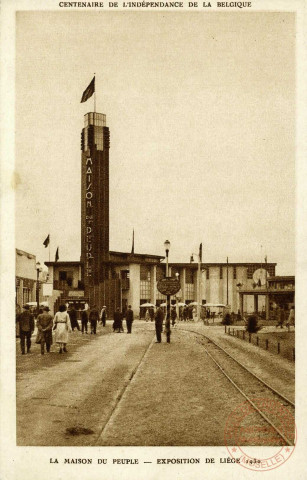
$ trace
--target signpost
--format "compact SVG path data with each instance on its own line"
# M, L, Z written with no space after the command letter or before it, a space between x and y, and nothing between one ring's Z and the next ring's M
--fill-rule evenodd
M166 277L158 281L157 286L158 291L162 294L168 296L175 295L180 289L181 288L179 280L175 278L170 277Z

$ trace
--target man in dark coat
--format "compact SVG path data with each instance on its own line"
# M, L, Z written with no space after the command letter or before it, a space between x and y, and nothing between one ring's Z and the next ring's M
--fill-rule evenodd
M126 313L126 319L127 331L128 335L129 333L131 334L133 319L134 321L134 314L130 304Z
M19 323L20 331L20 342L21 350L22 354L25 354L25 344L26 342L27 349L27 353L30 353L31 343L31 337L34 331L34 317L32 313L31 315L30 308L27 304L23 307L24 311L20 314L18 319Z
M119 306L114 313L113 331L117 330L117 333L119 333L122 331L123 331L122 323L122 319L123 317L121 312L120 311Z
M83 334L85 330L86 335L88 333L87 329L88 317L88 311L84 308L81 313L81 317L82 333Z
M41 354L44 354L44 348L46 342L46 349L48 354L50 351L50 347L52 344L52 333L53 321L53 317L48 313L50 310L48 306L47 306L43 308L43 313L39 315L38 315L36 324L41 337Z
M71 309L68 312L70 319L70 320L72 331L74 331L74 328L78 328L76 329L80 331L80 328L77 319L77 312L74 306L72 305Z
M90 323L91 327L91 334L96 334L97 323L99 320L99 313L96 305L94 305L90 311L89 318Z
M161 335L163 327L164 313L161 307L158 307L158 308L155 314L155 322L156 336L157 340L156 343L161 343Z

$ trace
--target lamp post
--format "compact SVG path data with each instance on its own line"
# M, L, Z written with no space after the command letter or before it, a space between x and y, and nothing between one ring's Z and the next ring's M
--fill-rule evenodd
M202 242L200 245L199 252L198 254L194 253L191 254L190 260L191 264L194 260L193 256L195 255L198 257L198 261L197 280L197 321L200 321L201 300L201 273L202 253Z
M166 329L167 339L167 343L170 343L170 295L167 295L167 304L166 323L165 325ZM170 247L170 243L167 239L164 243L165 250L166 254L166 279L169 275L168 255L169 253Z
M178 321L177 319L178 322L179 320L179 311L178 302L179 298L177 294L176 295L176 313ZM175 274L177 280L179 280L179 274L177 271Z
M37 316L39 313L39 275L42 270L40 262L38 262L36 263L37 277L36 290L36 294L37 312Z

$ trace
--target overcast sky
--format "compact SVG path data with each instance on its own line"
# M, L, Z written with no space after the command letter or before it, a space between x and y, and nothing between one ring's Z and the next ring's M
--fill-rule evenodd
M96 72L97 111L106 114L111 137L110 160L110 250L131 251L132 228L135 229L135 253L164 254L163 242L168 238L171 242L170 261L189 261L190 252L198 252L199 242L203 242L203 262L237 261L260 261L266 253L269 261L278 263L277 274L294 274L295 203L295 17L292 13L109 12L21 12L17 14L16 71L16 247L36 255L40 261L48 260L48 251L42 244L47 235L51 234L51 260L58 245L61 260L80 260L80 172L81 162L80 137L84 114L93 110L93 98L80 105L82 93Z

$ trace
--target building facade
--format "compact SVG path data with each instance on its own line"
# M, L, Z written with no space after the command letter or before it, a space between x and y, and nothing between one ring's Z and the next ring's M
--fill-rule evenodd
M36 282L37 278L36 263L36 259L35 255L29 253L15 248L15 304L21 307L27 303L36 301Z
M164 302L165 298L157 289L157 282L165 276L166 269L163 256L109 251L109 165L110 133L106 123L106 114L91 112L84 115L84 127L81 133L81 255L80 262L46 262L50 273L49 279L53 284L56 302L64 301L95 304L99 307L106 305L110 313L118 307L124 311L130 303L137 316L143 303L158 305ZM265 279L275 275L275 263L203 263L199 266L193 263L171 263L168 274L176 277L180 280L181 290L173 299L187 304L193 302L229 305L230 311L251 311L256 305L249 298L240 297L239 289L251 290L264 274Z

